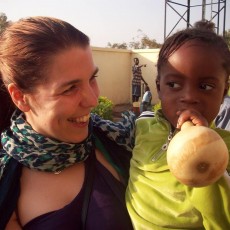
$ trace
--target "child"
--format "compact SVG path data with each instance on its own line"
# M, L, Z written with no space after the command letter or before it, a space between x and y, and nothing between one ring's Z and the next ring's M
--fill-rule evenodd
M126 199L127 207L135 229L152 230L175 229L206 229L225 230L230 229L230 192L229 179L227 174L211 185L197 188L187 186L179 182L171 173L167 164L166 155L167 147L170 140L181 126L184 121L190 120L196 125L203 125L212 127L220 134L230 150L230 132L213 127L213 121L218 113L220 106L225 95L227 94L229 86L228 80L230 73L230 52L224 40L213 32L202 29L192 28L177 32L166 40L159 54L157 66L158 73L156 84L159 97L161 101L161 109L156 112L154 117L141 117L136 120L136 134L135 145L131 162L129 185L126 192ZM227 167L227 171L230 172L230 162Z
M152 95L150 89L148 85L146 85L145 88L145 92L143 96L140 108L140 113L141 113L145 111L151 111L151 105Z

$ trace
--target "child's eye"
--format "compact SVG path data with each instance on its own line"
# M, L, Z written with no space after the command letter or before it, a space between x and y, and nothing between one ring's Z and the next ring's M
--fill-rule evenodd
M173 82L168 82L167 85L171 88L179 88L181 86L177 83Z
M206 90L210 90L213 89L213 86L206 84L201 84L200 87L200 89Z

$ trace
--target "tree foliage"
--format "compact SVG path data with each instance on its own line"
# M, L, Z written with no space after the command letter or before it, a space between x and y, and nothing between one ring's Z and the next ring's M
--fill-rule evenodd
M128 47L126 43L125 42L121 43L115 43L111 44L109 41L107 45L109 48L122 49L127 49Z
M7 20L7 17L5 13L0 13L0 33L2 33L5 29L11 22Z
M92 113L96 113L97 114L104 119L109 120L113 120L113 116L112 114L114 105L113 102L106 97L104 96L100 96L98 100L98 104L92 111Z
M124 43L115 43L111 44L110 41L107 46L110 48L125 49L129 49L127 48L134 49L145 49L150 48L148 49L155 48L160 48L161 46L161 44L159 43L154 39L149 38L147 35L142 32L143 31L139 29L138 31L138 35L136 36L137 37L132 39L134 40L128 43L122 42Z

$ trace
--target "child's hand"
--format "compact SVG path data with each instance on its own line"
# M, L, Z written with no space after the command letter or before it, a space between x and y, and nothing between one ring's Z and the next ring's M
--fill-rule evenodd
M177 124L177 126L176 128L180 129L181 127L184 122L189 120L190 121L195 125L193 126L208 126L208 123L206 119L198 112L194 110L184 110L182 111L178 111L177 114L179 116Z

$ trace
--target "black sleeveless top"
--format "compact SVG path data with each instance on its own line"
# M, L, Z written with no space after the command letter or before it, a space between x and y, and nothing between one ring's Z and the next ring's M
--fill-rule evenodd
M90 199L86 222L86 229L101 230L111 230L116 229L123 230L129 230L133 229L125 204L125 191L126 187L112 176L112 174L102 165L95 159L95 167L92 193ZM33 230L40 229L49 230L53 229L58 230L82 229L81 224L82 211L84 200L87 181L85 178L82 189L72 202L61 209L44 214L35 218L25 225L23 229L28 230ZM20 194L20 180L22 169L22 165L12 158L9 163L7 169L3 178L0 182L0 230L3 230L17 206L17 201ZM127 151L120 147L115 142L108 139L105 132L99 129L94 127L93 133L97 136L108 153L112 164L117 166L120 170L119 172L123 177L127 185L129 175L129 169L131 156L131 152ZM88 164L86 160L86 169Z
M91 197L89 204L87 219L86 224L86 229L91 230L126 230L133 229L129 216L124 203L121 202L121 199L125 201L125 187L122 183L115 179L112 175L101 163L96 160L94 179ZM50 212L37 217L26 224L22 229L29 230L72 230L81 229L81 215L86 181L84 181L83 187L79 193L71 203L67 205L62 209ZM107 182L108 178L113 185L118 191L121 196L120 198L116 195Z

